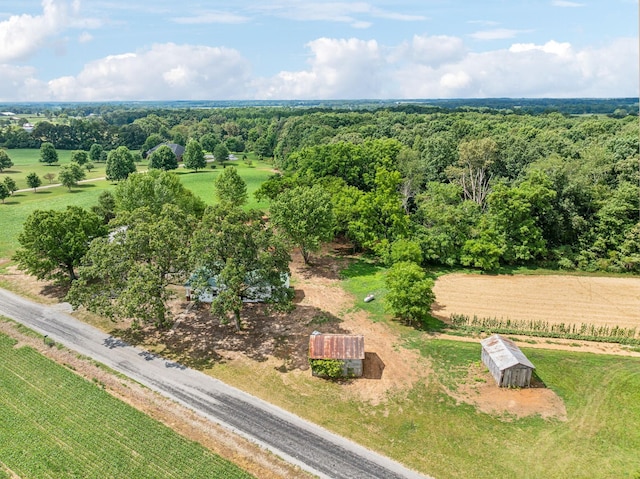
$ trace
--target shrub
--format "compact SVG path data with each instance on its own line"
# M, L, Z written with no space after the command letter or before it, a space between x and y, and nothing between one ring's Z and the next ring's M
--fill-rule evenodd
M312 371L315 376L331 378L332 379L343 377L343 366L341 361L334 359L309 359L310 365Z

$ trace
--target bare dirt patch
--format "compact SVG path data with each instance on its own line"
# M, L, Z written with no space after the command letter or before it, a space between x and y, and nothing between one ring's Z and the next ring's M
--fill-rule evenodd
M437 300L433 307L433 315L447 322L452 314L476 315L480 318L500 318L516 320L535 320L578 325L582 323L630 328L640 327L640 278L598 277L547 275L542 276L514 275L484 275L450 274L438 278L433 289Z
M480 411L494 416L504 421L509 421L528 416L539 416L544 419L554 419L564 421L568 420L565 406L562 400L555 392L548 388L538 379L534 377L530 388L501 388L497 386L495 380L484 366L480 364L474 364L470 367L466 381L459 385L457 391L447 390L448 394L458 401L473 405Z

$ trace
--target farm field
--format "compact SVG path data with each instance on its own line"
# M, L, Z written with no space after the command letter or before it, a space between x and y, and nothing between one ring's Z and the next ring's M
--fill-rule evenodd
M473 317L539 321L580 325L582 323L630 328L640 328L640 277L606 277L563 275L501 275L447 274L438 278L433 289L437 299L432 308L432 315L447 322L452 314L462 314Z
M140 478L189 477L248 478L252 476L194 442L189 441L135 409L112 397L98 385L81 378L71 371L51 361L29 347L16 345L16 341L0 334L0 421L0 478L4 470L11 471L10 477L33 478L55 477L59 479L75 477L92 478Z

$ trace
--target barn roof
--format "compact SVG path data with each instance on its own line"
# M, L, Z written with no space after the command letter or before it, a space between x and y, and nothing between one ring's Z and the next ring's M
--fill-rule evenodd
M364 336L360 335L336 334L319 334L318 333L310 335L309 348L309 359L365 359L364 342Z
M501 371L509 368L518 364L534 369L535 367L526 357L514 342L497 334L495 334L481 341L482 348L486 351Z

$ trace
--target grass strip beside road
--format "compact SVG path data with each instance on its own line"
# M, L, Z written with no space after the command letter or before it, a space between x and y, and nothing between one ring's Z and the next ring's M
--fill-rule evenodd
M97 384L84 380L72 372L44 357L30 347L16 347L16 342L4 335L0 335L0 441L0 456L4 465L20 477L31 478L55 477L60 479L73 477L94 478L162 478L187 477L244 479L252 476L194 442L189 441L130 406L112 397Z

